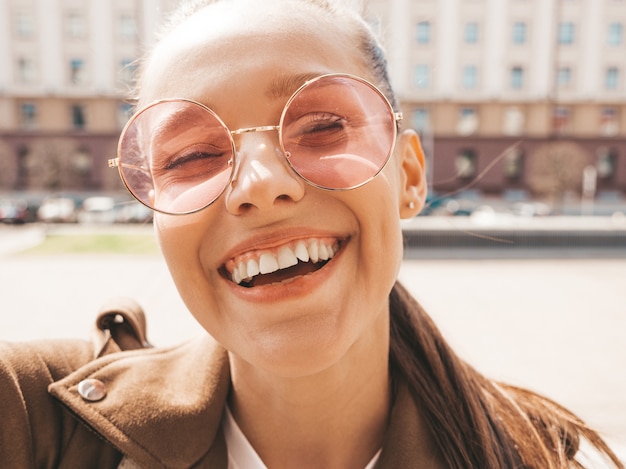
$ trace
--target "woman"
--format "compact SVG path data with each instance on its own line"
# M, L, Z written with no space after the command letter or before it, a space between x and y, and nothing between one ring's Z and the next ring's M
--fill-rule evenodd
M402 258L400 219L416 216L425 201L424 157L415 131L401 129L381 49L364 22L355 14L323 0L220 0L191 2L182 6L143 66L138 95L139 110L122 133L117 159L113 160L132 195L155 210L155 230L173 279L189 310L217 343L208 337L166 350L146 348L142 313L132 304L117 304L100 314L95 360L90 347L80 341L4 346L1 365L3 431L0 454L10 467L200 467L450 468L576 467L580 440L587 440L618 467L623 467L597 435L559 405L529 392L489 381L454 355L426 314L396 281Z

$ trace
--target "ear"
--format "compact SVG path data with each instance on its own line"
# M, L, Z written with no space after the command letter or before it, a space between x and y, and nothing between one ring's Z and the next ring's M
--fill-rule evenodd
M403 131L399 136L397 147L400 165L400 176L399 213L401 218L406 219L414 217L421 211L425 204L427 193L427 186L425 160L424 154L419 137L415 131L409 129Z

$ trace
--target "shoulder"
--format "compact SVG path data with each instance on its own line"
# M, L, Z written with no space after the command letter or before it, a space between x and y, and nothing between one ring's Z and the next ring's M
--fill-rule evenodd
M94 358L94 350L91 342L84 340L48 340L44 341L22 342L15 343L2 341L0 345L0 373L9 375L20 380L32 378L48 381L57 379L76 369Z
M223 446L219 437L219 425L230 384L228 361L226 351L207 334L173 347L129 350L103 356L85 365L49 387L49 392L78 419L83 422L104 441L116 448L128 458L144 467L195 467L194 463L204 459L221 458ZM91 397L81 391L82 384L97 385L98 392ZM178 448L174 454L171 450L172 446Z
M62 410L48 394L48 386L56 380L71 373L93 359L93 348L88 341L50 341L27 343L0 343L0 415L2 415L2 425L0 429L0 459L10 467L34 467L35 447L49 445L53 447L62 441L62 433L57 430L64 425L64 414Z
M38 400L47 395L47 387L53 382L73 372L93 359L93 348L90 342L78 340L57 340L21 343L0 342L0 408L4 408L11 397L15 399L19 397L21 401L26 402L34 399ZM4 416L6 412L0 412Z
M98 314L90 340L54 340L23 342L0 341L0 414L2 418L0 429L0 459L3 467L35 467L39 465L50 467L57 466L62 456L60 452L75 444L83 448L90 447L95 450L83 453L96 455L104 461L113 461L118 457L115 452L94 441L99 439L91 431L87 431L48 391L51 386L110 353L122 351L125 347L135 348L144 344L145 323L141 309L135 302L116 299L105 305ZM75 465L72 467L90 467L93 461L85 460L86 465Z

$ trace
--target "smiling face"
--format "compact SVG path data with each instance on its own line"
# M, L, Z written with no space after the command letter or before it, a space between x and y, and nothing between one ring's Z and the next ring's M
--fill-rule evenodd
M335 364L357 343L373 350L386 350L388 344L388 295L398 273L402 257L402 235L398 220L410 196L417 206L420 194L409 183L420 178L414 135L399 138L395 156L373 180L359 188L346 191L327 191L308 184L293 171L282 153L276 130L234 135L238 155L232 182L213 204L197 213L180 216L155 214L155 225L159 242L182 299L202 326L235 356L259 368L287 376L314 373ZM330 73L347 73L373 80L360 54L355 54L356 40L340 25L335 26L316 10L289 2L237 0L212 4L185 21L159 44L146 63L140 101L144 104L160 99L177 97L195 100L216 112L230 129L277 125L288 97L308 78ZM414 162L404 164L412 152Z

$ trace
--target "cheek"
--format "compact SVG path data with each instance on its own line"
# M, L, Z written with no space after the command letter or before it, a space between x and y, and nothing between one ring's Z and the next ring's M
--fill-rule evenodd
M210 278L211 269L201 263L206 252L206 244L202 241L207 239L206 230L207 220L203 218L203 213L194 214L177 217L165 215L155 215L155 230L160 247L172 278L179 294L188 310L203 327L211 334L217 332L206 327L210 325L216 326L220 324L218 310L218 293L215 287L219 280L215 278Z
M188 244L184 242L175 242L176 239L180 239L180 235L184 238L186 234L186 230L183 229L183 224L175 217L156 213L154 219L154 227L157 240L162 251L166 259L170 259L175 260L177 256L176 255L181 246L185 246Z
M396 169L390 160L389 165L372 181L362 188L362 193L355 192L354 196L362 201L360 208L360 235L361 239L360 268L372 271L382 277L383 273L387 277L383 283L393 285L402 261L403 251L403 240L399 214L398 177ZM387 284L383 288L387 288Z
M156 214L154 219L156 237L171 274L182 296L184 285L195 282L194 277L201 276L202 272L198 254L201 246L202 234L201 226L196 219L198 215L173 216Z
M389 188L390 196L392 196L394 200L396 209L396 213L398 213L398 200L399 202L402 188L402 169L399 156L395 153L394 153L381 173L381 175L385 180Z

